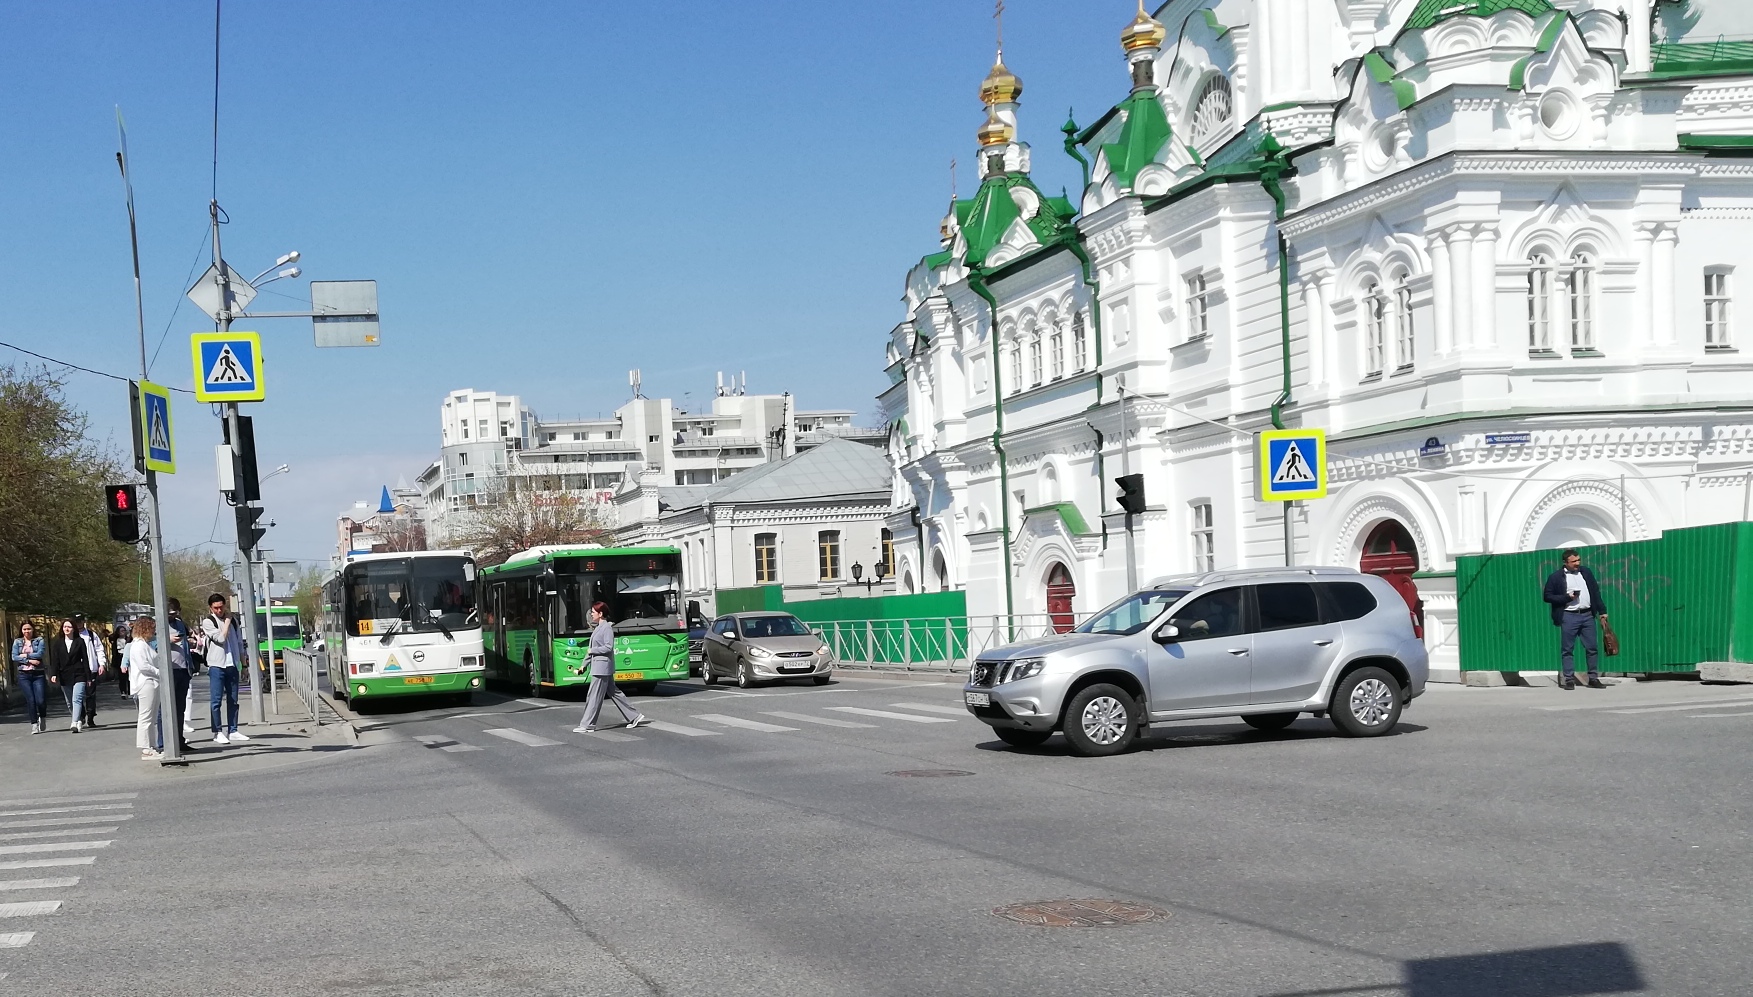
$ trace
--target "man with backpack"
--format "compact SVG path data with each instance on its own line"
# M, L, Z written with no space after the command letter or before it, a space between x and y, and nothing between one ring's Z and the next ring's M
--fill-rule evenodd
M206 640L206 662L209 678L210 700L210 719L214 743L221 745L251 740L238 731L238 707L239 667L249 659L244 648L241 624L236 615L228 611L226 597L215 592L207 599L210 612L201 619L200 628ZM223 700L228 712L222 724L221 705Z

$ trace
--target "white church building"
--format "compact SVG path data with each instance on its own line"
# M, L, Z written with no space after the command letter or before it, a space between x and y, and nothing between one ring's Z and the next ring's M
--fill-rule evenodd
M1456 678L1455 557L1653 537L1670 528L1749 518L1753 470L1753 312L1739 296L1753 283L1753 3L1737 0L1175 0L1125 25L1114 77L1119 104L1085 128L1066 123L1063 148L1086 163L1087 184L1076 203L1044 195L1030 180L1029 134L1061 137L1021 112L1022 83L1000 58L980 89L982 186L941 221L942 248L908 272L902 319L889 336L882 410L892 429L894 574L900 591L965 590L971 614L1086 614L1154 576L1285 562L1288 531L1294 563L1351 565L1386 574L1421 611L1437 677ZM1254 436L1275 423L1327 432L1331 489L1326 497L1289 506L1259 500ZM1130 518L1116 505L1116 476L1143 475L1146 510ZM1114 1L1117 28L1132 12Z

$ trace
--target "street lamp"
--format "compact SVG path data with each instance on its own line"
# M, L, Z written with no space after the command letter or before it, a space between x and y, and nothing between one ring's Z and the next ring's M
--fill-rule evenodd
M862 582L866 587L868 596L872 586L875 582L880 580L881 572L881 565L879 564L877 570L877 575L871 579L863 579L864 568L861 563L854 563L851 567L851 573L855 584Z
M252 286L260 286L256 283L277 267L282 267L292 263L296 263L301 257L300 251L293 250L277 258L273 264L247 282ZM292 272L283 272L274 279L289 276L297 276L297 268L292 268Z
M282 464L266 475L260 478L258 484L266 481L278 475L288 473L291 467L287 464Z

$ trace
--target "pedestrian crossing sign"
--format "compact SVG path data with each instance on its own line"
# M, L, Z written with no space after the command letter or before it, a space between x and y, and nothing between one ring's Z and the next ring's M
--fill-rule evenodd
M196 398L202 402L259 402L265 399L260 338L258 333L230 331L194 334L191 339Z
M1328 478L1325 431L1317 429L1268 430L1260 435L1258 476L1261 484L1261 498L1265 501L1290 501L1325 497L1328 489Z
M169 388L142 380L139 384L140 394L140 431L143 437L141 451L145 456L145 465L148 470L160 473L175 473L175 466Z

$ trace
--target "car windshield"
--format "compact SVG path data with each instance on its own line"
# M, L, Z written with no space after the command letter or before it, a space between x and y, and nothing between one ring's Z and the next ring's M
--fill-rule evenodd
M1167 608L1186 596L1189 590L1175 589L1153 589L1132 594L1111 605L1074 630L1079 633L1121 635L1137 633L1154 620Z
M776 637L792 637L809 636L811 632L803 622L792 616L762 616L743 618L740 622L741 635L746 639L756 639Z

